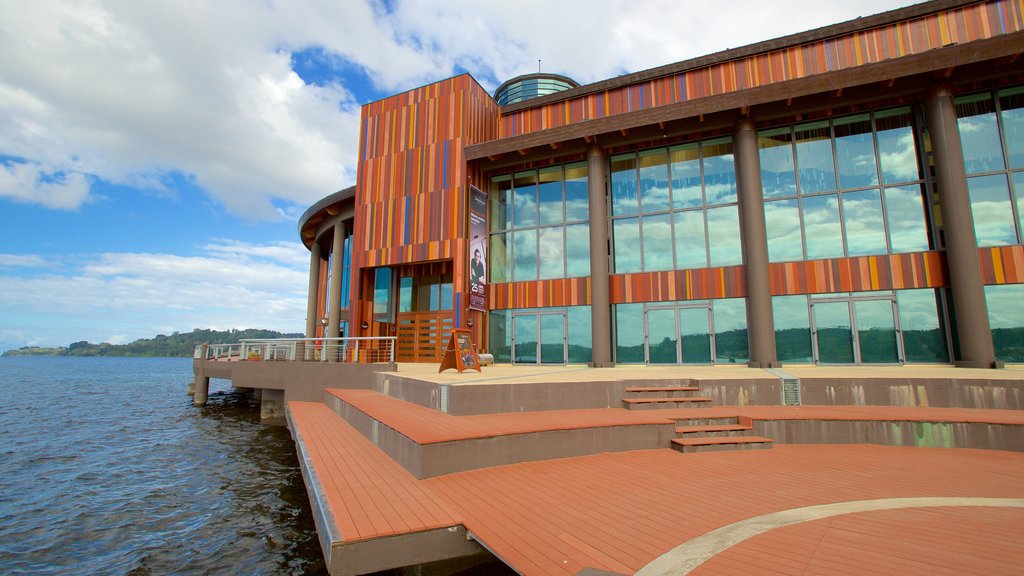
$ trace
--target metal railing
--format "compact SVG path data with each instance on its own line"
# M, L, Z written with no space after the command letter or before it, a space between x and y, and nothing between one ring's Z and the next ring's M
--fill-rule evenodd
M347 363L371 363L394 362L396 337L350 337L348 338L315 338L249 339L236 344L207 345L206 359L219 360L274 361L313 361ZM202 345L196 348L194 358L203 358Z

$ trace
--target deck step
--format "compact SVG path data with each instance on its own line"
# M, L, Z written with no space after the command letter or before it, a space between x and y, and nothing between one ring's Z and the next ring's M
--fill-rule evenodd
M677 438L672 440L672 447L678 451L685 453L701 452L722 450L769 449L773 446L773 439L756 436L732 436L730 437L709 437L687 438Z
M708 436L738 436L749 433L753 430L752 426L737 424L718 424L716 425L690 426L677 426L675 430L677 434L692 435L698 434Z
M622 399L623 405L628 409L661 409L684 408L707 406L713 401L708 397L693 397L639 398L626 398Z

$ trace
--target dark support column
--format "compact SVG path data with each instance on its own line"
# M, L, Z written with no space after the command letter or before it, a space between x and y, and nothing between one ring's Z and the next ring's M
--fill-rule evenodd
M329 291L329 304L327 334L327 338L335 338L339 336L341 286L342 280L342 268L344 239L346 232L346 227L343 221L339 220L337 224L334 226ZM326 342L323 350L337 350L337 343L331 343L330 349ZM336 354L330 354L329 361L337 361Z
M778 366L774 330L764 209L756 131L753 122L747 117L740 119L735 128L734 156L736 165L742 250L745 269L747 300L746 310L750 359L747 366L764 368Z
M315 241L311 248L309 279L307 305L307 311L305 335L306 338L314 338L317 320L316 313L317 293L319 281L320 261L320 245Z
M598 145L594 144L588 149L588 178L590 245L591 308L592 316L592 360L590 365L596 367L607 367L614 366L611 357L611 329L609 293L608 244L608 220L605 196L606 180L606 158L604 152Z
M939 194L948 268L955 312L961 359L954 363L959 367L989 368L1002 366L996 363L986 303L964 165L963 156L952 94L946 87L938 87L930 94L926 103L926 122L935 159L935 177Z

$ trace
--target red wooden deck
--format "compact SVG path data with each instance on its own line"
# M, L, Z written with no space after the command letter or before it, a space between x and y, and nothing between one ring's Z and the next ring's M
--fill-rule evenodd
M421 481L442 495L464 515L466 527L507 563L523 574L574 574L587 567L630 575L676 546L712 530L759 515L813 505L874 499L933 496L1024 498L1024 454L983 450L906 448L859 445L783 445L769 451L683 455L670 450L633 451L511 465L447 475ZM989 508L950 512L958 523L940 530L941 521L915 513L866 513L866 520L876 519L867 538L854 526L858 520L840 516L820 523L850 528L829 533L828 547L817 556L806 548L783 546L790 530L803 538L816 526L801 524L771 532L741 544L704 564L702 574L763 572L757 552L777 555L776 565L809 566L812 559L817 573L871 574L886 573L930 574L933 564L972 567L960 573L1017 574L1024 561L1019 509ZM931 561L922 570L902 561L892 547L899 543L909 547L928 541ZM973 559L962 555L965 530L986 547ZM999 562L983 561L986 555L998 556ZM759 538L773 542L766 549ZM716 571L715 561L721 561L722 572Z
M322 403L289 402L292 426L301 431L309 459L323 488L321 496L325 498L344 542L353 542L458 525L462 523L461 515L389 457Z

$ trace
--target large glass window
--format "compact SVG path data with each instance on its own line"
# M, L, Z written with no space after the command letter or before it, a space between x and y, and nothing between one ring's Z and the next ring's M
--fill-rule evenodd
M734 158L731 138L721 138L615 156L611 158L612 185L612 226L614 245L614 272L621 273L734 265L742 263Z
M1024 243L1024 125L1024 86L995 92L969 95L955 99L958 123L976 237L979 246L988 246Z
M760 131L758 135L769 260L774 262L925 250L929 248L926 207L910 108L898 108Z
M937 292L932 289L898 290L896 294L906 362L931 362L944 363L949 361L946 339L939 313L940 307Z
M589 275L589 204L587 164L581 163L546 167L492 178L489 199L490 204L489 279L491 283L584 276Z

